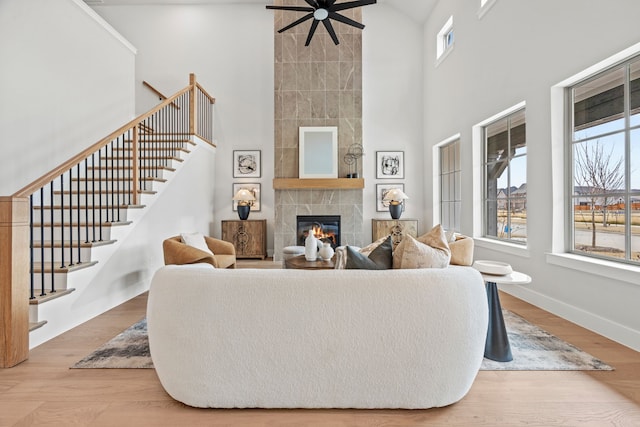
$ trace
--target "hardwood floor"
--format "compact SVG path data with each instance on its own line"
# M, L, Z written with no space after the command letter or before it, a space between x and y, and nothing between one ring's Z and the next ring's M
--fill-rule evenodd
M164 392L153 369L68 369L77 361L145 315L146 293L32 350L28 360L15 368L0 370L0 426L198 426L378 426L472 426L640 426L640 354L505 294L501 294L503 306L615 367L615 371L573 372L513 372L481 371L468 395L459 402L449 407L425 410L209 410L190 408L175 401ZM238 266L263 268L280 267L271 261L240 261Z

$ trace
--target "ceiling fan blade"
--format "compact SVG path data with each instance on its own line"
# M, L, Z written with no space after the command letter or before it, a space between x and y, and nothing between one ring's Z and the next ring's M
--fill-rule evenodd
M278 29L278 33L281 33L306 21L312 18L313 18L313 13L309 13L301 18L286 26L279 30Z
M377 0L356 0L358 1L354 1L342 3L335 5L335 4L330 7L331 11L338 11L369 5L378 3L377 2Z
M313 21L307 38L305 44L305 46L309 46L309 45L316 30L319 23L319 21L314 19L314 21Z
M365 25L339 14L334 12L329 12L329 17L335 20L343 23L357 28L362 29L366 26Z
M330 21L330 19L326 19L322 20L322 22L325 27L330 35L335 45L339 45L339 41L336 34L334 29Z
M276 6L268 5L267 4L266 9L281 10L291 11L304 12L313 12L314 10L313 8L309 7L305 7L285 6Z
M308 4L315 9L319 8L320 7L317 1L315 0L305 0L307 4Z

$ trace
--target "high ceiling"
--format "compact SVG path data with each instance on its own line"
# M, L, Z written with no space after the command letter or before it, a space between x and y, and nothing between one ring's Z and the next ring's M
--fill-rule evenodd
M142 5L165 4L219 4L232 3L236 4L245 3L264 4L262 5L273 4L273 0L85 0L86 3L92 5ZM378 0L379 3L388 5L395 8L420 23L425 22L432 9L438 0Z

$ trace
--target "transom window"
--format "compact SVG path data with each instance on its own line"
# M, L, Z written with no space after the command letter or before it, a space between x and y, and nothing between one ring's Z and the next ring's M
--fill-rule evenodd
M568 92L571 100L569 143L570 147L571 171L570 189L571 201L569 222L571 226L571 251L583 255L640 264L640 58L636 58L600 73L570 88Z
M440 221L442 226L447 230L454 230L460 233L461 205L461 174L460 151L460 140L456 140L439 148L440 168Z
M453 16L450 16L447 21L438 33L436 43L436 49L437 59L440 59L446 52L450 51L453 47L455 38L453 24Z
M483 131L484 151L483 155L484 189L483 201L484 211L484 236L517 243L526 244L527 236L527 163L525 110L521 109L484 126Z

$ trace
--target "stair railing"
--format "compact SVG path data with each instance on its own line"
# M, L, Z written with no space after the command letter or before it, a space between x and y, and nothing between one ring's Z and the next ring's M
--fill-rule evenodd
M82 248L104 241L104 229L107 224L120 222L125 208L138 206L140 194L146 191L150 182L159 177L167 165L167 157L176 157L183 143L194 135L213 146L213 105L215 100L196 82L195 75L191 74L188 86L78 154L9 197L0 197L0 233L2 253L0 260L0 319L5 320L0 326L0 368L13 366L28 358L28 301L55 293L58 275L89 262Z

